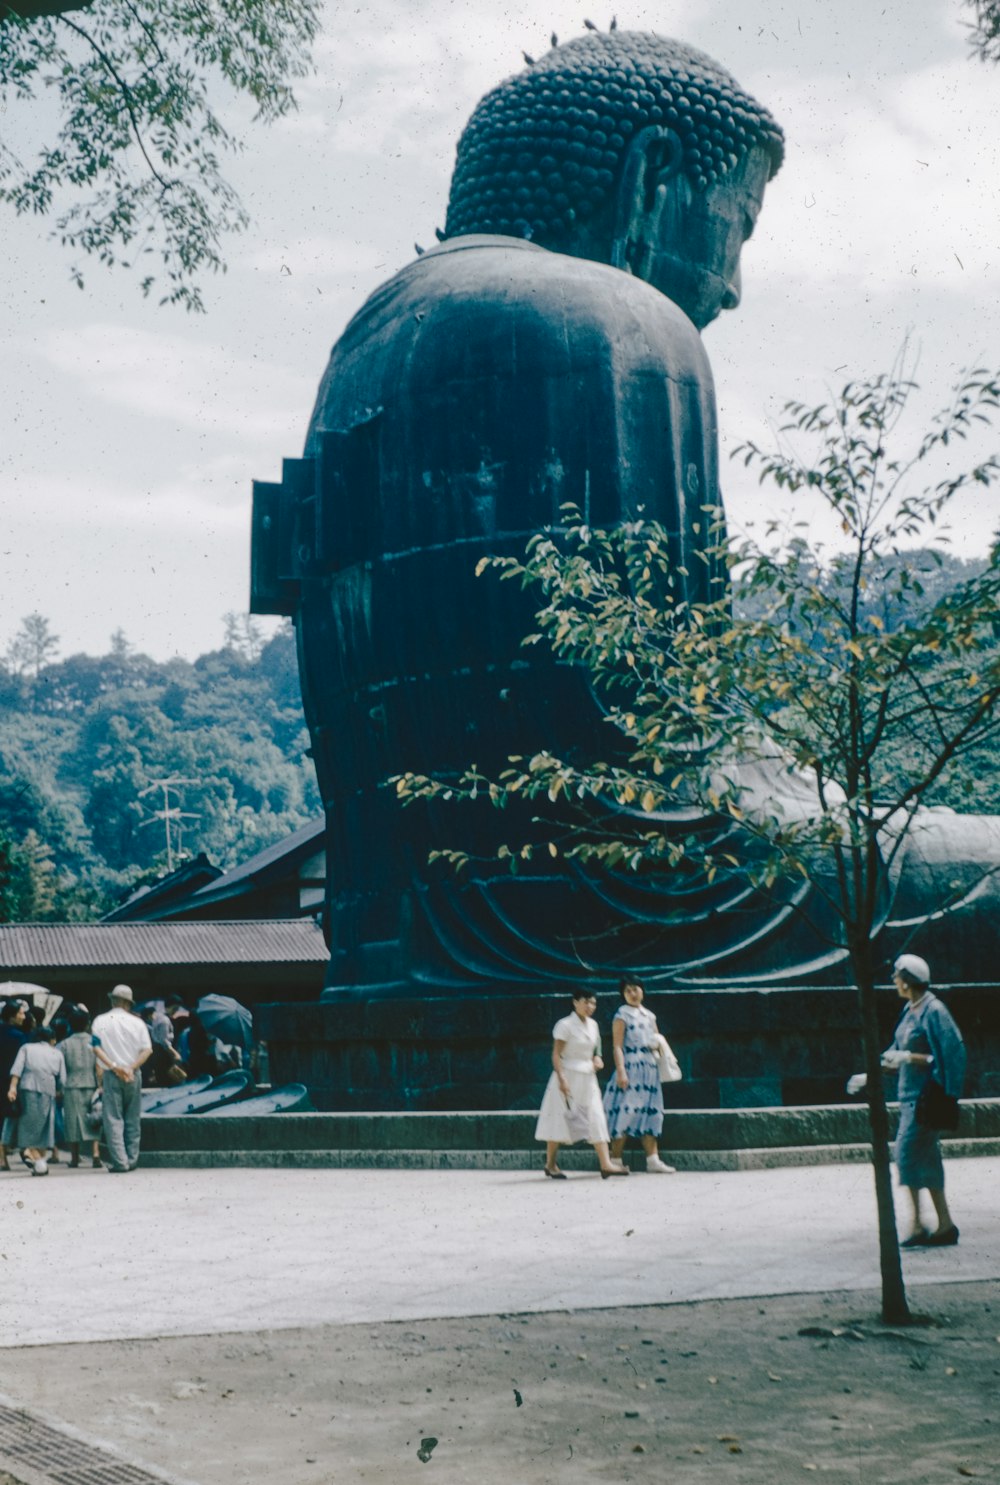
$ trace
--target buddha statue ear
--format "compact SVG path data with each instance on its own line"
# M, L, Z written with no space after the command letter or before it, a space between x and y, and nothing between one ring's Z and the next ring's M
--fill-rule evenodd
M662 124L644 128L632 138L625 156L616 197L610 262L613 266L629 270L633 268L635 250L647 235L649 219L657 212L657 193L660 187L669 187L672 182L682 182L683 144L675 131Z

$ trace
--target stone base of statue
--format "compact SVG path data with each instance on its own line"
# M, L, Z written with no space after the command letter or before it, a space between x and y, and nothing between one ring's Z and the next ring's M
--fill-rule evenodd
M416 999L388 994L378 999L338 999L318 1004L266 1005L257 1011L259 1033L268 1043L274 1082L304 1081L318 1111L435 1111L537 1109L551 1068L551 1030L570 1005L568 995L477 995ZM848 987L764 986L754 989L653 992L646 998L681 1062L683 1081L664 1087L667 1108L730 1108L844 1103L846 1078L862 1066L857 993ZM1000 1096L1000 983L935 987L960 1023L969 1051L968 1097ZM604 1036L606 1077L611 1066L610 1022L619 1003L617 994L602 993L595 1014ZM888 987L880 995L880 1018L886 1045L901 1008L895 991Z
M352 956L353 982L336 982L346 960L336 953L320 1003L261 1007L257 1023L269 1046L274 1080L306 1082L316 1108L329 1111L530 1109L537 1107L550 1067L552 1026L570 1008L570 992L584 983L595 992L610 1065L610 1026L617 1004L616 975L639 961L650 1007L681 1061L685 1079L667 1089L668 1106L687 1109L842 1103L846 1078L861 1066L858 996L846 981L846 953L815 934L800 903L780 912L765 904L754 932L751 905L734 903L699 925L658 923L649 908L632 918L628 935L607 940L631 957L597 966L580 958L600 943L597 897L587 938L570 943L550 929L545 952L568 960L562 972L546 962L549 979L539 977L539 953L524 954L512 932L497 948L496 925L511 922L500 898L488 903L492 939L476 927L483 882L463 887L449 874L432 916L418 895L403 911L404 939L360 943ZM888 885L877 951L887 984L895 957L906 950L927 954L970 1051L969 1097L1000 1095L1000 988L994 954L1000 821L936 810L922 812ZM896 992L887 987L880 1003L886 1045L901 1009ZM707 945L715 952L685 958L685 944ZM441 944L447 946L450 975L441 974ZM517 883L501 873L497 889ZM508 974L497 973L502 950ZM445 920L440 902L452 905Z

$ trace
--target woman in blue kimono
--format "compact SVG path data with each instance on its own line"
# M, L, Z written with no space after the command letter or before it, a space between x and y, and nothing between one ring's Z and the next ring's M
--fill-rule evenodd
M913 1227L901 1247L950 1246L959 1242L959 1231L951 1216L944 1192L944 1173L938 1132L918 1123L917 1105L921 1092L932 1076L952 1098L961 1097L967 1057L963 1040L951 1013L929 989L930 971L925 959L906 953L895 960L894 981L900 997L908 1003L896 1029L892 1046L883 1055L883 1066L899 1073L900 1118L894 1152L900 1186L907 1188L912 1206ZM937 1229L929 1232L922 1223L919 1191L927 1189L937 1217Z

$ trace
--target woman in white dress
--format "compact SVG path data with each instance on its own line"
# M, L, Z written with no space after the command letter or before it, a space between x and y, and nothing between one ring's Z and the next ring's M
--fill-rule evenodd
M546 1141L545 1176L554 1179L566 1179L556 1163L559 1145L585 1139L592 1143L598 1156L602 1178L629 1175L627 1169L610 1161L608 1129L596 1074L602 1067L599 1030L592 1017L597 999L587 991L573 995L573 1012L557 1022L553 1030L552 1073L544 1094L534 1138Z

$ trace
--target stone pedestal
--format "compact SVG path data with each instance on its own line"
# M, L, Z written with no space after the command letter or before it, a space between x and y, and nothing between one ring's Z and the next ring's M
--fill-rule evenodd
M551 1066L551 1028L571 1008L568 995L515 997L349 999L262 1006L257 1011L258 1034L268 1042L273 1082L302 1081L308 1086L315 1109L325 1111L537 1109ZM646 999L683 1066L684 1081L665 1087L666 1107L715 1109L828 1104L843 1101L846 1078L862 1066L856 991L849 988L784 987L775 989L653 992ZM969 1049L968 1097L1000 1095L1000 985L964 985L939 991L960 1024ZM602 1031L607 1075L611 1067L611 1023L619 997L599 995L596 1017ZM901 1008L895 991L888 988L880 995L880 1016L886 1045Z

